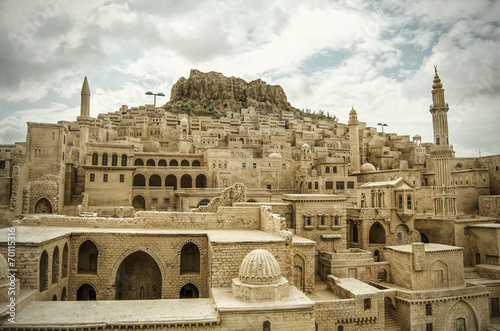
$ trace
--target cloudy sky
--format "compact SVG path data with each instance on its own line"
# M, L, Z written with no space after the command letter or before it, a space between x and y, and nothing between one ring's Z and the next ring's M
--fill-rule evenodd
M168 97L158 99L158 105L168 101L171 87L181 76L188 77L190 69L219 72L249 81L260 78L268 83L281 85L293 107L327 111L346 123L352 105L358 112L358 118L373 127L380 122L389 124L385 131L411 135L420 134L425 142L432 142L432 125L429 111L434 65L438 67L450 108L448 115L451 142L459 156L500 154L500 42L500 2L495 0L425 0L411 1L393 0L375 1L347 0L332 1L322 0L176 0L164 1L142 0L120 1L86 0L0 0L0 144L25 140L26 122L55 122L62 119L73 120L79 115L80 90L84 76L88 76L91 90L91 115L115 111L123 104L135 106L153 102L144 91L164 92Z

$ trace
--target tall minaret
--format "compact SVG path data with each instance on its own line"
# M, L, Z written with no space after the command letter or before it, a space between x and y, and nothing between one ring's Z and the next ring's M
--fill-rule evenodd
M90 91L87 79L87 77L85 76L82 87L81 92L81 109L80 116L83 117L89 117L90 111Z
M351 156L350 160L351 164L351 173L355 173L360 171L360 163L359 140L359 125L357 117L357 113L353 106L349 114L349 119L348 123L349 129L350 151Z
M434 192L432 197L434 202L434 211L435 215L452 216L456 215L457 211L456 201L457 197L456 193L453 193L451 187L452 185L450 161L454 153L453 149L449 142L447 113L449 109L445 102L443 85L437 71L437 66L435 66L435 74L432 87L432 95L433 103L430 107L430 113L432 114L433 122L434 145L431 149L431 153L434 166L435 174Z

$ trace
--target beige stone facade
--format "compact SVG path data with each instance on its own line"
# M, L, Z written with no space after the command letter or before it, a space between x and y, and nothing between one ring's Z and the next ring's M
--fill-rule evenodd
M500 156L465 158L455 157L446 118L454 113L444 100L444 89L436 70L432 87L431 117L435 135L432 143L421 143L421 137L400 136L368 127L352 107L347 125L327 117L306 113L290 106L282 89L257 81L247 84L243 80L193 71L190 79L181 79L173 88L171 101L163 106L120 107L119 111L90 117L90 88L86 77L83 84L80 116L76 120L54 124L28 123L26 142L0 146L0 281L3 328L13 330L60 329L110 330L114 329L273 330L482 330L500 325L500 232L499 228ZM223 92L223 100L211 87L187 86L208 81L238 88ZM6 304L15 299L13 310Z

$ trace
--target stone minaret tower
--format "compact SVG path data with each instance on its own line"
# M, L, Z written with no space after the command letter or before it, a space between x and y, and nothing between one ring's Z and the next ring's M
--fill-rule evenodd
M434 204L434 211L435 215L446 216L451 216L456 215L457 211L456 201L457 197L456 193L453 193L451 189L452 183L450 161L454 154L453 148L449 143L448 124L447 115L449 108L445 102L443 85L435 67L435 74L432 87L432 93L433 103L430 107L430 112L433 118L433 125L434 145L431 150L432 157L435 173L435 178L433 198Z
M90 109L90 91L87 79L87 77L85 76L81 91L81 109L80 116L83 117L89 117Z
M360 170L359 134L359 125L357 117L357 113L353 107L352 108L349 114L349 120L348 124L349 128L350 152L351 156L351 173L359 172Z

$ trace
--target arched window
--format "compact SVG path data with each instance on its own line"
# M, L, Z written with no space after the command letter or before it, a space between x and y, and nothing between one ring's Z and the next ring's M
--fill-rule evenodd
M78 289L77 294L77 301L95 301L96 299L96 292L92 285L86 284L84 284Z
M328 166L326 166L325 171L325 173L330 173L330 167Z
M271 331L271 323L269 321L265 321L264 323L263 321L263 331Z
M178 166L178 161L176 160L171 160L169 164L171 166Z
M190 175L186 174L181 177L181 188L192 188L192 179Z
M189 167L189 161L185 160L182 160L181 162L181 166L184 167Z
M108 164L108 156L106 153L102 155L102 161L101 161L103 166L107 166Z
M196 178L196 188L205 188L208 186L206 185L207 181L206 176L203 174L199 174Z
M167 165L166 160L162 159L160 161L159 159L158 166L162 167L166 167Z
M137 166L142 166L144 165L144 161L141 159L137 159L134 161L134 165Z
M200 274L200 252L197 245L191 242L189 242L183 246L181 251L180 272L182 274Z
M96 245L92 241L88 240L81 244L79 249L78 258L78 273L82 273L97 274L98 256L98 251Z
M58 282L59 280L59 262L60 264L59 257L59 249L56 245L53 251L52 262L52 284L54 284Z
M152 159L148 159L146 165L149 166L155 166L155 161Z
M371 227L369 233L369 243L372 244L385 244L386 242L386 234L385 229L379 222L375 222Z
M210 200L208 199L204 199L202 200L198 203L197 208L201 206L204 206L209 204L210 202Z
M49 266L48 255L47 251L44 250L40 258L39 269L39 291L43 291L48 289L48 284Z
M175 175L171 174L167 176L165 182L165 187L173 187L173 190L177 190L177 179Z
M121 166L127 166L127 155L123 154L121 158Z
M333 166L332 171L332 173L337 173L337 167L335 166Z
M62 278L64 278L68 276L68 256L69 252L68 245L66 242L63 249L62 262Z
M92 156L92 165L98 165L98 155L97 153L93 153Z
M136 174L133 179L133 186L145 186L145 182L146 182L144 175L140 174Z
M201 161L195 160L194 160L192 164L193 167L199 167L201 165L200 162Z
M155 174L151 176L150 175L149 182L149 186L152 187L160 187L162 181L160 176L156 174Z
M199 293L198 288L194 285L190 283L188 283L181 288L179 295L180 298L197 298L199 297Z
M117 166L118 158L117 154L113 154L112 157L112 161L111 165L113 166Z

